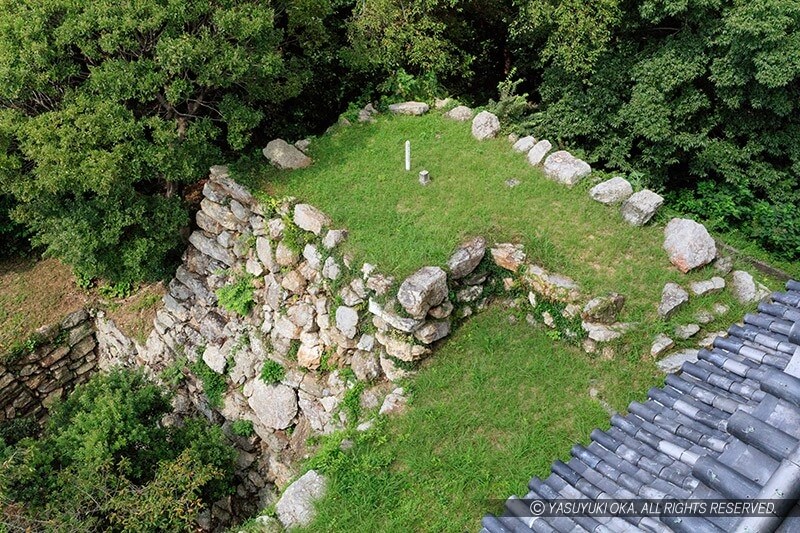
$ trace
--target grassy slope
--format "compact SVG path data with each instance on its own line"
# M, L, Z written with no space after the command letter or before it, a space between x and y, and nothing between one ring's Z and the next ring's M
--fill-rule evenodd
M530 475L546 475L554 458L566 458L574 441L586 441L592 428L608 426L608 415L588 393L590 386L598 389L600 397L620 411L631 401L643 399L648 388L659 383L662 378L646 355L655 332L671 332L675 325L690 322L693 314L719 301L731 307L730 312L705 328L708 332L726 328L747 309L733 302L728 293L695 299L667 323L656 319L656 309L664 283L708 279L714 272L709 268L684 276L671 266L662 248L663 219L643 228L633 228L622 221L616 209L589 200L590 179L571 190L547 180L503 139L479 143L471 137L468 126L430 115L421 118L387 117L375 125L346 127L313 142L314 167L285 174L263 166L256 178L271 195L292 195L318 206L332 216L336 225L350 230L349 248L358 259L376 263L382 270L401 277L428 263L442 265L465 236L480 234L492 241L511 240L525 243L529 256L551 269L574 277L588 295L617 290L629 298L622 319L638 323L638 330L616 344L617 359L606 362L560 342L553 342L541 329L507 321L508 312L496 307L470 320L440 347L411 384L414 390L412 406L405 416L391 418L369 438L361 437L351 452L327 454L317 459L332 481L311 531L475 531L483 513L496 510L487 500L523 493ZM413 171L402 171L404 140L412 140ZM423 167L431 172L434 184L421 188L416 175ZM512 190L503 184L512 177L523 182ZM682 344L695 345L697 337Z
M383 270L402 277L426 264L443 265L458 243L466 236L480 234L492 241L512 240L525 243L529 256L548 268L573 277L588 295L616 291L628 298L622 320L641 324L644 334L631 336L619 347L637 357L646 352L653 334L672 331L674 324L687 322L697 309L710 307L710 299L697 299L668 325L656 320L656 309L663 286L668 280L684 284L714 275L711 266L685 276L671 266L663 249L663 224L658 220L643 228L633 228L622 220L616 207L606 207L590 199L587 192L592 180L588 179L571 190L544 178L541 171L530 166L522 155L513 152L505 139L477 142L471 137L469 124L457 123L433 114L422 117L385 117L375 125L346 127L312 142L313 167L283 174L263 164L259 180L271 195L292 195L318 206L332 216L336 224L351 231L348 245L356 257L376 264ZM403 171L403 143L408 138L412 143L412 172ZM713 298L732 307L731 316L739 316L743 310L726 293ZM430 171L434 182L425 188L417 184L417 173L422 167ZM728 325L729 317L707 327L709 332ZM522 181L516 188L505 187L504 182L512 177Z
M317 520L305 531L448 531L453 532L476 531L482 514L501 511L499 502L512 493L522 494L531 475L547 475L551 462L557 458L565 459L574 441L586 442L593 427L608 427L608 415L589 394L589 387L597 387L602 398L609 390L635 391L638 398L660 379L642 363L592 360L576 348L551 341L542 329L529 327L523 320L510 325L507 312L496 306L462 326L412 382L412 407L402 416L391 418L370 437L362 438L350 452L338 453L322 464L331 481L327 497L320 502Z

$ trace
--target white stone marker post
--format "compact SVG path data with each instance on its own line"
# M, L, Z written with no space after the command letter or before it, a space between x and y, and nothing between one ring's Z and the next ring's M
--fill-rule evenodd
M405 170L410 172L411 168L411 144L409 139L405 143Z

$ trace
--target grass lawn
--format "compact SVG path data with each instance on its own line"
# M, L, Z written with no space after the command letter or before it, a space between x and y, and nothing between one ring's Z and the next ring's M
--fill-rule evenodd
M65 265L54 259L37 260L22 258L13 258L0 261L0 341L0 354L11 348L14 343L24 341L39 327L58 322L67 314L81 307L86 301L86 296L75 284L71 270Z
M716 275L710 266L685 276L672 266L662 248L665 213L642 229L624 223L616 207L607 207L590 199L586 190L603 177L588 178L571 190L545 178L539 169L531 167L522 155L512 151L506 138L479 142L471 137L469 123L458 123L432 113L422 117L382 117L377 124L341 128L311 142L312 168L283 173L262 162L253 175L237 176L275 196L295 196L324 210L334 219L334 224L350 230L349 248L356 258L376 264L382 271L402 277L425 265L442 265L464 237L483 234L490 242L512 241L525 243L528 256L551 270L573 277L588 296L617 291L628 298L620 320L638 324L638 334L625 336L616 349L636 359L647 353L655 333L671 333L675 325L690 322L692 314L718 300L732 308L729 314L707 328L708 332L724 328L744 311L727 293L695 300L668 323L658 320L656 311L663 286L668 280L683 284ZM403 171L403 146L406 139L412 143L412 172ZM429 170L434 182L426 187L419 185L417 175L422 168ZM509 189L504 182L513 177L522 183ZM778 285L757 275L758 279L777 289Z
M693 322L694 313L720 302L731 308L696 337L678 344L694 347L704 333L725 329L751 307L739 305L728 293L695 298L669 321L658 320L656 311L664 283L672 281L684 284L716 275L712 266L685 276L672 266L662 248L665 212L644 228L633 228L622 220L617 209L592 201L586 191L605 176L591 177L571 190L548 180L504 139L478 142L471 137L469 124L452 122L435 113L421 117L382 117L377 124L339 128L311 143L312 168L282 173L264 163L235 177L273 196L292 196L321 208L333 218L335 226L349 229L348 251L358 259L376 264L382 271L401 278L424 265L442 265L465 236L484 235L490 242L511 241L524 243L529 257L551 270L574 278L587 296L619 291L628 299L620 320L636 323L635 329L615 344L616 358L607 361L548 337L545 329L529 326L523 318L511 324L508 310L496 305L469 320L447 339L410 382L411 400L407 414L383 420L367 434L348 432L326 439L307 466L326 472L330 485L327 495L318 505L318 516L307 531L476 531L485 512L500 512L501 501L511 494L524 494L531 475L546 476L554 458L567 458L573 442L586 442L592 429L610 424L602 401L621 411L663 380L648 353L655 333L671 333L676 325ZM406 139L412 141L412 172L403 171L403 146ZM416 179L420 170L429 169L433 183L422 188ZM352 448L343 452L338 443L345 437L356 440ZM756 278L777 289L779 284L756 274ZM504 185L511 178L521 181L514 189Z
M647 362L605 361L590 358L579 349L551 341L542 328L533 328L523 320L509 323L509 311L494 305L478 317L464 324L430 360L411 382L411 406L405 414L390 418L366 436L356 437L356 444L349 452L340 451L333 439L311 465L324 470L329 478L328 496L319 503L316 521L303 531L379 531L383 532L422 531L451 532L478 531L480 518L487 512L499 512L504 499L512 493L523 494L531 475L546 475L554 458L567 458L575 441L586 443L593 427L607 427L609 416L597 400L590 398L589 388L597 388L599 397L622 409L632 399L642 399L647 389L662 379Z

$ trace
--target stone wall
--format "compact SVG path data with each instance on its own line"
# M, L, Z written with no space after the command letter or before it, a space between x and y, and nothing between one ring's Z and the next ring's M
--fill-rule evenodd
M203 190L204 197L189 244L144 346L133 342L99 311L93 319L85 312L73 314L51 332L48 342L15 362L4 376L5 417L37 412L76 383L85 380L93 371L118 365L144 368L152 376L176 388L174 420L200 413L223 428L239 447L238 494L216 503L200 524L212 529L270 505L279 490L298 474L298 461L308 455L307 438L367 422L386 402L398 406L398 391L393 383L410 375L458 323L486 306L490 298L501 298L531 323L538 322L557 330L558 336L596 350L595 341L619 336L614 322L623 299L618 296L588 301L573 280L550 272L528 260L522 245L509 243L490 245L480 235L466 240L443 266L426 266L400 281L370 264L355 264L346 251L347 230L333 228L331 219L317 208L291 199L258 199L229 177L226 167L213 167ZM252 422L253 434L245 437L233 430L244 421ZM361 406L362 420L352 420L352 405L354 400Z
M39 419L45 414L47 408L79 384L87 380L96 371L98 358L92 318L86 310L81 309L67 316L58 324L42 327L23 344L0 356L0 422L22 417L31 417Z

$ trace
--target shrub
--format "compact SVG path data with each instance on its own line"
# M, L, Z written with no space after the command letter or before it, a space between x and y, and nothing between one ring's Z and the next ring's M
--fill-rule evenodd
M285 368L279 363L268 358L264 363L259 377L267 384L271 384L279 382L285 377Z
M203 390L211 406L217 408L222 407L223 403L222 395L227 391L227 383L226 378L222 375L217 373L209 367L201 357L191 365L192 372L200 379L203 384Z
M243 274L237 276L234 282L220 288L216 292L220 307L232 312L245 316L249 313L254 304L254 295L253 276L249 274Z
M99 374L77 389L63 402L55 407L40 439L25 438L19 442L4 464L4 475L0 477L0 501L15 508L15 514L5 514L5 524L15 530L61 529L68 527L83 531L124 529L141 531L186 530L192 528L198 512L220 497L232 491L236 452L224 439L220 428L209 426L205 420L187 420L183 426L163 426L160 419L172 409L168 395L139 372L117 369L108 374Z
M250 420L240 419L235 421L231 425L231 432L235 435L246 438L252 436L254 432L253 422Z

